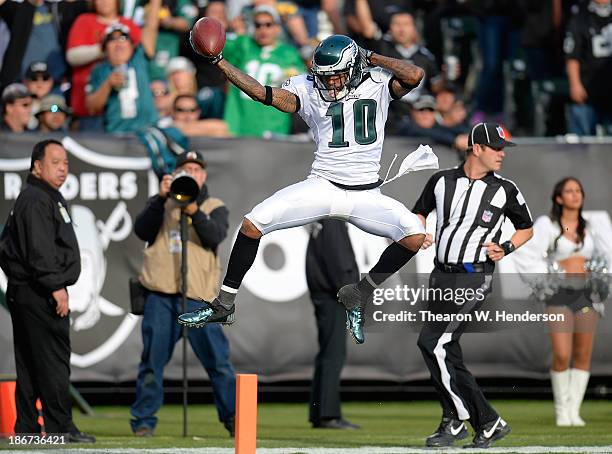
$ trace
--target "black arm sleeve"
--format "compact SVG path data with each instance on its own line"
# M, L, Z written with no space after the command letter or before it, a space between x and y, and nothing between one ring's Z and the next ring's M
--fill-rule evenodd
M533 221L528 207L524 198L518 189L513 185L508 201L505 208L504 213L510 220L515 228L518 230L527 229L533 226Z
M3 19L6 23L10 31L11 28L17 4L14 2L9 1L5 1L4 3L0 5L0 19Z
M430 212L436 209L436 203L434 191L435 186L441 175L437 173L432 175L425 186L419 198L415 204L412 210L413 214L421 215L427 217Z
M201 211L196 212L192 217L192 224L201 242L203 247L216 250L219 244L224 240L227 235L229 224L228 218L229 212L224 205L213 210L208 216Z
M358 268L355 259L355 255L350 240L346 223L338 220L325 220L320 223L324 226L320 232L322 244L322 257L328 280L337 291L343 286L357 281L359 277Z
M566 29L566 32L564 40L563 48L566 59L574 59L582 62L585 61L585 55L588 51L585 44L584 37L584 32L581 28L580 19L580 15L574 14L570 19Z
M165 199L157 195L152 197L148 200L144 210L138 215L134 224L134 231L138 238L150 244L153 244L162 225L164 216L164 207L166 199Z

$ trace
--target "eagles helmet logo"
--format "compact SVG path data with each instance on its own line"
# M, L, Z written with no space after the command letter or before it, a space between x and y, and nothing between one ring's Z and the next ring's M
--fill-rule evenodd
M320 42L313 55L311 71L314 77L314 84L324 100L329 102L338 101L346 97L361 81L362 73L358 45L350 38L343 35L333 35Z

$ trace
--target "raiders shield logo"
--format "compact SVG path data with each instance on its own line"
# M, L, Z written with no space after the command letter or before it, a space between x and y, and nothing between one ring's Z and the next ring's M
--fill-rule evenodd
M489 211L490 210L485 210L482 215L482 221L487 223L490 222L493 216L493 212Z

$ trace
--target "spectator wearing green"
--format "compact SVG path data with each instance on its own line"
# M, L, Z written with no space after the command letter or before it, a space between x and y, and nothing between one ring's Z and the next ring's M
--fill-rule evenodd
M197 7L189 0L162 0L162 6L159 13L159 19L160 23L154 58L150 61L149 72L151 80L159 80L164 79L166 68L171 59L179 55L180 43L182 36L191 28L197 17Z
M258 80L261 84L280 87L285 79L304 72L305 68L301 58L296 48L279 41L280 28L280 19L274 8L263 4L253 9L254 36L241 35L227 42L223 52L225 58L236 67ZM231 85L226 100L224 118L228 124L230 133L236 136L255 136L286 135L290 134L292 121L290 115L273 109L254 101L235 87Z

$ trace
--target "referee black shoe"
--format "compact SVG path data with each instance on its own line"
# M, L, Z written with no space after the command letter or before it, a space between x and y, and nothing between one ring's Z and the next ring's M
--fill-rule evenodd
M202 300L203 306L194 311L179 315L177 320L179 324L189 327L199 328L206 324L215 323L230 325L235 322L235 306L233 305L228 309L223 306L216 297L211 303Z
M93 436L75 429L67 434L66 439L67 443L86 443L91 444L96 442L96 438Z
M511 427L499 416L497 419L485 425L477 431L473 440L470 444L464 446L464 448L489 448L494 441L499 440L506 436L511 431Z
M426 439L426 447L445 447L452 446L455 441L465 439L468 435L468 431L464 422L460 420L452 418L443 417L437 430Z

